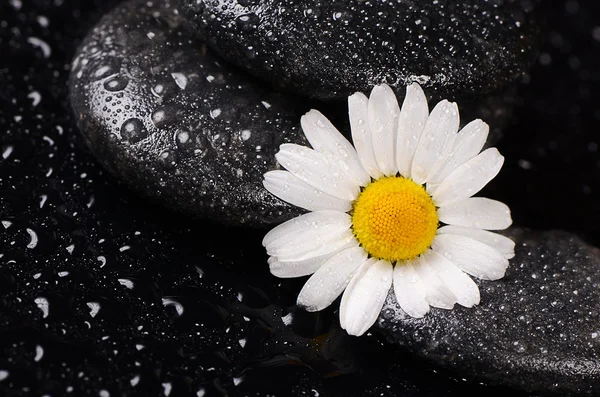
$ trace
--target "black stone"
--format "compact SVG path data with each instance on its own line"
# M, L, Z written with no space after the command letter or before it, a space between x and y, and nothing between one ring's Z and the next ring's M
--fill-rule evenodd
M92 151L109 170L134 189L172 209L230 224L262 226L278 222L298 214L299 210L270 195L262 186L262 174L276 166L274 154L282 142L305 142L299 126L300 116L309 109L297 100L271 91L253 82L252 78L233 69L212 55L203 43L194 39L183 24L175 2L130 1L120 6L104 17L83 42L73 63L70 81L71 102L78 119L79 127Z
M456 371L466 378L485 381L491 384L502 384L529 391L551 393L582 393L600 396L600 250L587 244L571 233L554 231L538 232L517 229L510 232L510 236L517 242L516 253L504 278L493 282L479 281L481 304L472 309L457 306L451 311L434 309L421 320L408 317L397 305L394 296L390 293L377 325L390 342L400 345L419 356Z
M537 1L435 1L431 2L342 0L272 0L232 1L187 0L185 12L199 35L222 57L279 87L283 87L319 99L343 99L356 91L369 92L374 85L384 83L395 86L399 95L404 95L404 86L411 82L419 82L429 94L437 98L480 97L500 90L522 75L534 59L540 28L538 22L542 5Z

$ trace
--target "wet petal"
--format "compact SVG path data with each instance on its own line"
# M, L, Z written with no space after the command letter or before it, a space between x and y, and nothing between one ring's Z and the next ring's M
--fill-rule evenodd
M313 148L319 152L336 159L340 168L347 172L348 177L357 185L365 186L370 180L370 177L362 166L357 153L353 146L348 141L323 114L316 110L311 110L301 118L301 122L302 128L308 140Z
M457 104L443 100L435 106L428 118L416 149L411 170L411 178L417 183L422 184L426 182L437 173L440 168L446 161L452 150L459 126L459 114Z
M363 93L356 93L348 98L349 116L353 141L360 160L363 167L373 179L378 179L383 175L379 168L375 159L375 155L373 149L372 137L368 121L368 99Z
M342 170L329 158L323 154L309 148L303 146L292 144L282 144L276 156L278 162L296 177L310 185L332 196L347 200L354 200L359 193L360 187L347 178L347 174Z
M418 318L424 317L429 311L429 304L426 298L426 289L423 282L416 272L412 263L409 261L405 263L397 263L394 269L393 276L393 286L397 302L404 312L413 317Z
M399 106L395 94L389 86L385 85L380 85L373 88L369 99L368 108L369 128L370 126L374 154L378 167L382 173L388 176L395 175L397 172L395 153L397 126L399 113Z
M438 229L438 234L450 234L461 235L476 240L489 246L497 250L504 255L508 259L515 257L514 247L515 249L515 242L509 238L494 232L473 228L457 226L452 226L448 225Z
M271 273L275 276L282 278L289 278L300 277L312 274L316 271L326 262L337 253L346 249L359 246L357 240L354 239L339 248L334 245L327 246L331 249L331 251L308 259L284 261L280 260L276 257L269 257L268 262Z
M496 280L503 277L508 266L508 261L505 256L495 249L485 244L473 239L464 236L448 234L438 234L434 239L432 245L433 250L443 255L463 271L478 278L486 280Z
M263 239L262 243L264 247L269 248L274 241L286 236L290 239L307 229L318 228L334 223L342 223L350 225L351 223L351 217L346 213L338 211L325 210L323 211L317 211L304 214L289 220L277 226L267 233Z
M406 95L399 116L396 147L396 159L397 167L401 175L407 178L411 177L411 171L414 155L419 141L425 126L429 113L427 100L423 91L416 82L407 87Z
M485 198L478 197L466 199L446 206L440 207L438 211L439 220L445 224L491 230L502 230L507 228L512 224L512 220L509 207L503 203L498 201Z
M445 284L423 255L415 260L415 270L421 279L426 289L426 299L431 306L444 309L452 309L458 298L454 294Z
M466 125L458 134L451 153L447 160L433 177L429 179L428 183L435 184L439 184L452 172L457 168L480 153L487 139L489 131L489 126L481 120L477 119Z
M342 292L346 287L357 269L367 261L367 254L361 246L347 249L336 254L320 267L306 283L299 294L297 301L298 305L302 306L308 311L318 311L323 309L330 305Z
M426 259L432 268L437 272L438 276L449 290L455 295L459 304L466 307L471 307L480 302L480 297L479 288L472 279L444 256L434 251L430 250L426 255Z
M264 176L263 184L266 190L281 199L291 204L311 211L328 210L336 210L344 212L349 211L352 207L351 201L338 198L330 195L302 181L289 172L277 170L268 172Z
M351 335L359 336L363 334L374 324L380 313L389 291L392 284L393 272L393 267L389 261L380 260L373 263L366 263L359 269L346 289L343 295L340 308L340 325L344 329Z
M432 196L437 206L442 207L469 198L478 192L498 174L504 162L504 157L500 154L496 148L489 148L472 159L463 164L450 174L439 186L433 193Z

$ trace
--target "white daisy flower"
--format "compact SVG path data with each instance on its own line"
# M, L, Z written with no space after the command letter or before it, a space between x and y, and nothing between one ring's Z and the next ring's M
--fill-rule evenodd
M343 293L339 314L341 326L351 335L363 335L377 319L389 291L393 287L398 304L409 316L424 317L431 307L452 309L455 303L469 308L480 302L479 289L469 275L486 280L496 280L503 277L510 258L514 257L514 242L508 238L489 231L506 229L512 222L509 207L498 201L473 196L498 174L504 159L495 147L482 151L489 131L488 125L479 119L469 123L459 132L459 112L456 104L443 100L429 113L427 100L420 86L416 83L407 87L406 97L400 109L394 93L387 85L375 86L369 98L358 92L347 99L354 148L320 112L312 110L302 117L301 126L313 149L295 144L282 144L276 158L286 170L268 171L264 177L264 187L274 195L292 204L311 211L277 226L265 236L263 243L270 257L268 261L272 274L284 278L312 275L299 293L298 304L310 311L321 311Z

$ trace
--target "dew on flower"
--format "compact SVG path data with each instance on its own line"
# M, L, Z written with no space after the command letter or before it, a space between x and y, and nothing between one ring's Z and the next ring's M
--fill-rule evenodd
M495 238L490 230L504 229L512 223L509 210L504 204L490 199L472 197L498 173L504 159L493 148L479 154L488 132L487 125L474 123L460 130L457 104L443 100L430 113L421 88L415 83L409 86L401 109L393 92L385 85L375 87L369 98L359 93L349 97L350 118L355 149L319 111L312 110L302 117L301 124L312 149L296 145L282 145L275 158L286 171L271 171L265 174L264 185L269 192L290 203L312 211L277 227L265 236L263 243L267 250L271 272L280 277L296 277L312 274L299 294L297 303L310 311L323 310L341 294L340 324L350 335L363 335L376 320L390 289L394 290L398 304L408 315L419 318L427 315L430 306L451 309L456 303L470 308L481 300L478 287L468 275L493 281L502 277L514 253L514 243L509 239ZM470 139L476 126L476 139ZM368 123L360 115L368 115Z

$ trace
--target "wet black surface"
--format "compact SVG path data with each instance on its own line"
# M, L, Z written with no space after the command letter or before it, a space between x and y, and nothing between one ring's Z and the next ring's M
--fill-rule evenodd
M195 39L181 15L178 1L163 1L149 5L145 0L129 1L108 13L86 38L75 57L69 82L71 103L78 120L78 126L91 150L107 169L140 194L161 203L166 207L199 218L217 219L221 223L237 226L271 227L303 212L271 195L262 186L263 174L277 166L274 154L282 143L306 144L299 122L301 116L310 109L311 101L275 92L254 78L224 63L211 52L203 42Z
M183 0L187 7L183 9L201 38L222 57L276 86L291 90L303 95L326 100L343 100L356 91L369 92L374 85L387 83L402 97L405 86L415 81L422 85L427 93L438 98L473 98L499 91L525 71L535 57L543 9L538 0L518 1L427 1L303 0L233 0L227 1Z
M124 395L274 395L462 396L468 393L527 395L518 391L480 385L458 374L448 373L370 335L358 339L345 336L337 323L336 304L319 314L308 314L293 307L303 280L280 280L270 275L260 240L264 232L227 228L206 222L194 222L149 204L122 187L99 166L80 140L67 101L68 68L75 49L89 28L116 2L69 2L42 0L25 3L13 0L0 3L0 53L0 85L0 221L0 363L0 394L12 396L45 395L109 396ZM594 245L600 244L600 215L598 207L598 146L600 82L600 20L592 2L567 1L554 10L553 32L530 76L519 88L522 103L499 148L507 158L505 169L486 193L510 204L516 224L537 228L561 228L575 232ZM48 44L51 53L47 54L41 41Z

